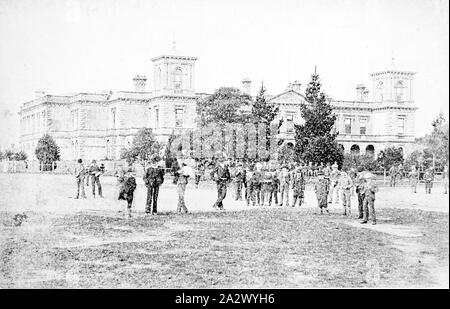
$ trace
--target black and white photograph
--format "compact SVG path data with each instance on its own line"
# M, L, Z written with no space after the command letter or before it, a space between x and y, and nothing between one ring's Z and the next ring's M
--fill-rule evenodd
M443 0L73 0L0 0L0 289L174 289L177 296L159 296L174 304L280 303L281 295L257 292L263 290L346 289L449 289L449 1Z

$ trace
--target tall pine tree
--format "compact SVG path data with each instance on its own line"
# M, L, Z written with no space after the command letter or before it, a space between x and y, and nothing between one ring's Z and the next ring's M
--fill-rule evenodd
M257 128L260 126L260 124L265 126L266 130L266 150L270 149L271 128L270 126L272 122L279 113L279 108L275 103L269 102L266 98L266 89L262 81L260 89L253 103L252 108L252 117L255 124ZM257 129L256 132L256 144L259 145L259 130ZM278 125L281 126L281 123ZM258 158L258 151L257 156Z
M266 96L266 89L262 83L258 94L256 97L255 101L252 106L252 114L256 121L269 125L273 121L277 115L279 111L279 107L273 103L267 101Z
M342 166L343 158L343 152L338 146L336 139L338 132L334 132L333 128L336 120L331 104L327 101L325 93L320 89L322 87L319 76L316 71L311 77L311 80L308 85L305 94L307 102L300 106L302 118L306 121L301 125L295 125L295 137L296 145L295 147L297 158L307 162L322 163L324 164L337 162L339 166Z

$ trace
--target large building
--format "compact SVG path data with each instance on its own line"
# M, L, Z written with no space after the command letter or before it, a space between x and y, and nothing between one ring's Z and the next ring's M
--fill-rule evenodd
M87 159L119 159L121 149L129 146L137 131L143 127L152 128L158 140L165 141L173 131L195 128L197 100L207 94L195 92L195 67L196 57L174 55L164 55L152 59L153 67L153 87L151 91L146 89L147 80L145 76L134 76L134 91L127 91L92 93L80 93L68 96L50 95L37 90L35 99L23 104L19 113L20 119L20 148L25 151L30 159L35 158L34 150L39 139L44 133L50 133L60 147L62 160ZM401 146L407 154L414 143L414 114L416 109L413 98L413 72L388 70L371 74L373 86L372 100L369 100L369 92L364 85L356 86L356 101L342 101L330 99L337 117L336 128L339 132L338 141L346 152L375 154L389 145ZM278 118L284 118L280 136L288 143L294 143L294 124L302 121L298 106L306 100L300 89L301 84L297 81L289 84L286 90L280 94L269 96L271 101L281 106ZM242 82L242 92L250 93L251 80L245 78Z

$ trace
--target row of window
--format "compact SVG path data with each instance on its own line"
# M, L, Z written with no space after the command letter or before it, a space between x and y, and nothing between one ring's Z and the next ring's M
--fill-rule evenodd
M26 116L21 119L21 126L24 130L26 132L35 132L44 129L45 125L45 112L39 112L34 114Z
M395 98L397 102L401 102L404 101L404 91L405 87L402 81L398 81L394 87L395 94ZM384 85L384 84L381 80L377 85L375 90L376 92L376 97L377 101L383 101Z
M397 134L400 135L404 135L405 133L405 128L406 120L404 116L398 116L397 121ZM352 118L345 118L344 121L344 133L348 135L353 133L352 132ZM360 123L359 130L360 130L359 134L362 135L366 135L367 133L367 120L366 118L362 118L360 119Z

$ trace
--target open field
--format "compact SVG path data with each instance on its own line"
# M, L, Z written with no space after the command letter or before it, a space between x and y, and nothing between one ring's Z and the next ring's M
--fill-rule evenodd
M442 188L436 187L432 195L424 195L422 188L417 195L410 194L407 188L381 188L377 198L378 226L362 225L354 218L343 218L340 206L332 206L330 215L319 215L311 188L307 187L305 207L300 208L274 207L248 208L241 202L234 202L230 191L225 201L226 213L211 210L215 192L212 184L202 184L198 190L189 183L185 201L192 214L180 215L172 213L176 208L175 187L167 180L160 192L160 216L144 216L145 188L140 181L136 194L133 218L129 219L119 212L120 206L111 197L114 190L114 178L104 178L105 199L92 199L89 193L87 200L75 200L73 178L63 175L0 174L0 185L2 196L0 203L0 288L131 287L144 288L250 288L355 287L448 287L449 263L449 237L448 196L442 194ZM355 200L352 213L356 213Z

